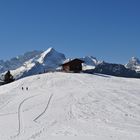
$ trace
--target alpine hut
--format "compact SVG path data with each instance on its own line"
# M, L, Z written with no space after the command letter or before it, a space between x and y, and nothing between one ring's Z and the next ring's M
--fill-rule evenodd
M68 62L64 62L62 65L62 67L63 71L67 72L71 72L80 73L78 72L82 71L82 63L83 63L85 62L81 60L76 58L77 59L69 60Z

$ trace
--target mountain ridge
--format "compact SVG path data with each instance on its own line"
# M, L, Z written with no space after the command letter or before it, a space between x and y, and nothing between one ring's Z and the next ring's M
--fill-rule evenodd
M33 75L46 72L47 71L53 71L66 59L64 54L60 53L56 51L54 50L56 49L50 48L49 49L43 52L39 55L36 57L32 59L31 59L25 63L24 64L24 65L15 70L12 70L11 72L14 76L17 79L22 78L24 77Z
M49 71L54 71L58 69L59 69L60 65L64 63L65 61L69 61L72 59L66 58L64 54L56 51L54 48L50 47L45 51L33 51L24 53L24 55L20 55L11 59L7 61L0 60L0 72L2 76L6 71L10 70L15 79L19 79L24 77L37 74L42 73ZM86 57L77 58L84 61L83 66L83 70L86 71L90 71L91 69L91 73L96 68L96 72L102 73L100 67L97 65L102 65L102 69L108 66L111 68L111 72L110 70L106 71L106 69L104 74L108 74L112 75L114 73L114 76L118 75L118 73L123 73L122 70L126 68L126 70L124 71L132 71L129 73L134 73L133 71L139 72L140 70L140 61L138 58L134 57L132 57L126 65L121 66L121 68L119 72L117 69L116 73L112 72L114 71L114 65L113 65L110 63L104 63L104 65L101 64L105 61L100 61L96 59L98 58L91 56L84 56ZM115 67L120 67L120 65L119 64L115 64ZM132 74L131 77L138 77L134 75L136 74ZM124 66L125 68L122 68ZM98 67L98 70L97 68L95 67ZM122 75L122 74L120 75L121 77Z
M34 50L34 51L27 52L22 55L17 55L19 56L14 57L9 60L3 61L5 60L0 60L0 73L2 73L9 70L13 70L21 66L27 61L30 59L35 57L41 53L43 52L41 51Z

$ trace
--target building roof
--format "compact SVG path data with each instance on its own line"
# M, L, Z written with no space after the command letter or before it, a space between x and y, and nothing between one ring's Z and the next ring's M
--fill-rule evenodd
M84 61L80 59L76 58L74 59L69 59L63 62L65 63L61 64L63 65L69 64L75 61L79 61L80 63L84 63Z

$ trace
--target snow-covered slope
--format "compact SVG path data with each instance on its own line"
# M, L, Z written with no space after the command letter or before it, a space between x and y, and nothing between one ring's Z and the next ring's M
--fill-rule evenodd
M103 75L74 74L73 74L61 73L50 73L33 76L21 79L10 84L6 85L0 87L0 140L45 140L50 138L50 136L81 136L85 139L89 139L92 135L91 139L98 140L139 140L140 138L140 80L136 79L130 79L120 78ZM26 87L30 88L26 91ZM24 90L21 88L24 87Z
M53 71L57 69L63 62L66 58L65 58L64 54L58 52L54 49L53 48L49 48L49 49L45 51L36 57L25 62L22 66L15 70L12 70L11 72L15 79L23 78L24 77L33 75L41 73L48 71Z
M134 57L132 57L129 61L127 65L126 63L126 67L132 70L134 70L138 72L140 72L140 60L138 58Z

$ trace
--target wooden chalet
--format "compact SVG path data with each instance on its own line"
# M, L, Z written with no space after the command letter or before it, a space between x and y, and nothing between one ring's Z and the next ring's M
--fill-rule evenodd
M0 81L0 86L5 84L5 82L1 80Z
M82 63L83 63L85 62L79 59L74 59L72 60L68 61L70 62L64 62L66 63L62 64L62 67L63 71L68 72L73 72L77 73L81 71L82 71Z

